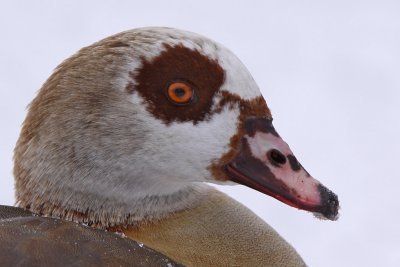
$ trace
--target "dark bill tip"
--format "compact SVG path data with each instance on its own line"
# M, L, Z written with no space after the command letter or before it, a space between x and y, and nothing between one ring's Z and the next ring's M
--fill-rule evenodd
M338 212L340 207L339 204L338 196L334 193L322 185L319 185L319 189L321 198L321 201L322 205L315 209L314 213L317 217L332 220L337 220L339 216Z

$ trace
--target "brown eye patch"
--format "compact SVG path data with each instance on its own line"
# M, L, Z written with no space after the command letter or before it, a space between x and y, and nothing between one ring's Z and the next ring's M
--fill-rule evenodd
M200 121L204 120L211 111L212 101L215 94L220 88L224 81L224 72L220 65L215 61L195 50L190 49L180 45L175 46L165 45L165 50L157 57L151 60L147 60L143 59L141 68L130 74L135 81L135 88L139 95L144 98L147 110L157 118L168 124L174 121L178 121L182 122L191 121L195 124ZM196 89L195 93L196 99L195 103L189 105L185 104L177 105L172 102L185 102L190 95L187 87L181 87L182 90L174 90L175 84L170 91L171 81L177 81ZM133 87L133 82L127 85L127 90ZM167 97L165 97L167 89Z

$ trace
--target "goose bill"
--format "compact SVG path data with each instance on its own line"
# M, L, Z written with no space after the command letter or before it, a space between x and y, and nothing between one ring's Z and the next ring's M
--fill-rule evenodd
M313 212L319 217L332 220L336 220L338 216L339 203L337 195L332 192L311 176L309 174L296 159L289 147L280 137L275 130L272 124L272 120L261 118L251 118L246 121L245 126L245 134L242 139L240 150L233 160L225 166L225 170L230 180L254 189L273 197L288 205L304 210Z

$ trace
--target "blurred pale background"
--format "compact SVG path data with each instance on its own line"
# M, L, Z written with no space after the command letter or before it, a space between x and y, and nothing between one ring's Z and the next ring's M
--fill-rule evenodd
M12 153L28 104L57 64L80 48L107 36L127 29L145 26L171 26L197 32L223 43L237 54L253 74L273 112L276 127L308 171L339 195L341 203L341 218L336 222L320 221L308 213L291 208L267 196L240 186L220 188L248 206L280 232L299 252L310 266L400 266L400 207L399 198L400 176L399 172L400 126L400 2L396 1L168 1L1 1L0 7L0 204L14 204L12 166Z

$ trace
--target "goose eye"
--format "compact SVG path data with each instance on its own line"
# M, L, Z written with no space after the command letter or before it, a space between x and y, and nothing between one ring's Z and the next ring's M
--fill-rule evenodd
M169 99L176 104L188 104L193 98L194 92L193 88L189 84L182 82L173 82L168 86L167 93Z

